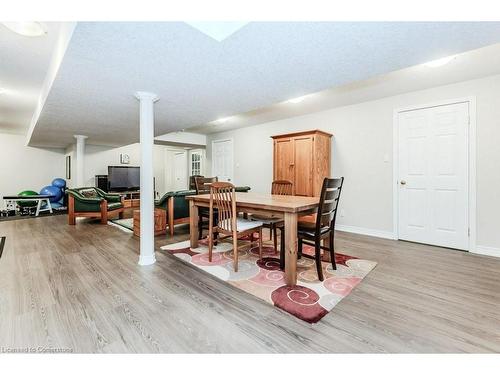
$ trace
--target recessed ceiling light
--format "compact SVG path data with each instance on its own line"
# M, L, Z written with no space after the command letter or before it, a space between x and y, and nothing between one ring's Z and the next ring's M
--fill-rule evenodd
M434 67L432 68L439 67L445 65L453 60L458 56L455 55L451 55L453 56L448 56L443 58L431 61L424 64L425 66L430 67Z
M247 22L217 22L206 21L202 22L186 22L186 23L199 31L216 40L220 42L227 38L234 33L249 23Z
M302 102L306 97L307 96L302 96L300 97L294 98L287 101L287 103L291 103L296 104Z
M12 31L18 34L25 36L33 37L45 35L47 32L47 27L43 23L37 22L2 22L3 25Z
M214 121L214 123L220 124L225 123L229 120L229 117L225 117L227 118L221 118Z

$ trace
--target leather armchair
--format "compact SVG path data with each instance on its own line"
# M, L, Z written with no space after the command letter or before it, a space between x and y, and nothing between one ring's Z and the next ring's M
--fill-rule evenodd
M124 197L119 194L113 194L107 193L96 187L82 187L84 188L67 189L66 192L68 195L68 211L69 225L76 225L76 217L93 217L101 219L101 224L107 224L108 216L118 214L120 218L122 218L124 209Z

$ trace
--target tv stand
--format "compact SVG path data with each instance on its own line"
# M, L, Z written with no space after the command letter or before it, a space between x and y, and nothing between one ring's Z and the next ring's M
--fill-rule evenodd
M131 208L140 207L140 191L118 191L116 192L110 192L113 193L119 194L123 196L124 196L124 207L127 208Z

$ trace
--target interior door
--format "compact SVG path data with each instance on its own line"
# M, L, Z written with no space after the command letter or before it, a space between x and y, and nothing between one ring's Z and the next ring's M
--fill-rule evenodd
M294 162L295 184L294 183L295 191L295 195L306 196L313 196L313 154L314 150L313 139L312 137L296 137L294 140Z
M218 140L212 142L212 175L217 176L219 181L226 181L230 182L233 181L233 142L231 138L226 140Z
M275 152L274 159L275 157L274 166L274 180L286 180L294 182L294 159L293 138L288 138L286 139L279 139L275 140L274 151Z
M400 239L466 250L468 249L468 137L469 111L468 102L402 112L398 114L399 134L399 235Z
M175 152L173 157L174 163L174 190L178 191L180 190L184 190L188 188L187 183L187 154L184 150L183 152Z

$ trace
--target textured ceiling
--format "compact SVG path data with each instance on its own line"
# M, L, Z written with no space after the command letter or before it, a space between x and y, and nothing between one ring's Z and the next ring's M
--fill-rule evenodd
M25 134L28 128L38 101L57 39L59 30L59 23L46 23L48 33L40 37L28 37L17 34L0 24L0 88L5 90L0 96L0 132Z
M365 79L441 57L477 48L500 41L500 23L271 23L251 22L220 43L183 22L173 23L78 23L29 144L62 147L74 142L73 134L87 134L89 143L115 145L127 144L138 140L138 104L133 93L140 90L156 92L161 99L155 104L155 135L207 123L218 118L263 108L286 99Z
M229 117L223 122L214 122L190 128L189 131L204 134L210 134L269 122L330 109L337 107L350 105L416 91L500 74L500 43L459 54L448 64L435 68L428 67L424 64L418 65L348 84L306 95L300 103L295 104L287 102L276 103L266 107Z

